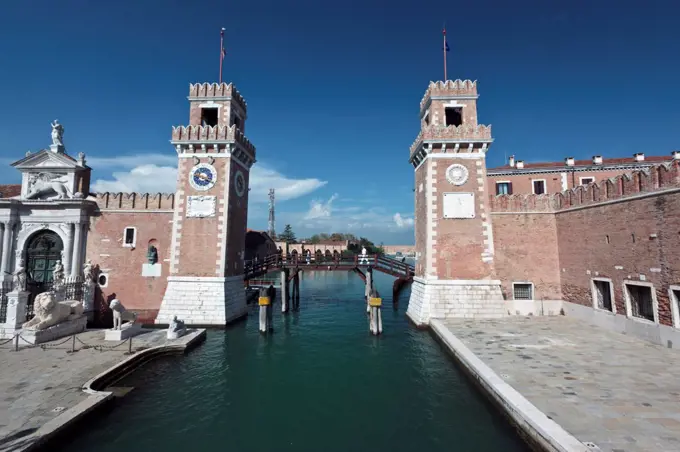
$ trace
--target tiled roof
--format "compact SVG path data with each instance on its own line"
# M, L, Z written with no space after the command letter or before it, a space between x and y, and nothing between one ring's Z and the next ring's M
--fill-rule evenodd
M566 168L581 167L597 167L615 165L647 165L665 162L672 160L671 156L645 156L644 161L636 161L633 157L627 158L602 158L602 164L594 164L592 159L584 160L575 160L573 166L568 166L565 161L553 162L538 162L534 163L526 162L523 163L523 168L512 167L507 165L487 169L489 172L494 171L514 171L521 172L522 170L543 169L549 170L553 169L562 171Z
M5 185L0 185L0 198L10 198L21 195L21 184L7 184Z

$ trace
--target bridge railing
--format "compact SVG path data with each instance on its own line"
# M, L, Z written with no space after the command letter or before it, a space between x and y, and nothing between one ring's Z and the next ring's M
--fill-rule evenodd
M382 270L394 275L402 276L407 278L413 276L415 270L413 266L405 262L382 255L379 255L375 265L376 269Z

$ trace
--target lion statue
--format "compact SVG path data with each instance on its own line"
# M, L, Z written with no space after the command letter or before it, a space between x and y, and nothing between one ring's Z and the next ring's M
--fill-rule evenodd
M56 174L42 173L38 175L32 175L28 194L26 195L26 199L39 199L44 196L52 194L53 196L47 197L48 200L63 199L68 199L73 197L66 186L67 182L67 176L61 176Z
M110 302L109 306L113 313L113 324L114 322L113 330L120 330L124 321L128 321L132 324L134 324L137 318L137 313L132 311L128 311L118 299L114 299Z
M35 314L34 318L23 324L23 329L38 330L43 330L63 322L80 318L83 314L83 307L81 302L76 300L57 302L52 292L43 292L35 297L34 304L34 310Z

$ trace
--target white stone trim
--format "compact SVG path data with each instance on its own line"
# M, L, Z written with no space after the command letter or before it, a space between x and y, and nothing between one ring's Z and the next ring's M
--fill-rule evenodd
M658 307L658 302L655 289L653 283L649 282L636 281L627 279L623 281L622 286L626 310L626 317L632 320L649 324L653 323L658 324L659 322ZM632 315L632 307L630 297L627 286L632 285L647 287L650 288L652 299L653 316L654 320L652 321Z
M433 238L433 218L432 207L434 194L433 191L433 166L434 162L430 161L426 168L426 177L425 183L426 187L425 198L426 220L426 250L425 275L429 276L434 273L432 244Z
M170 274L177 273L178 271L180 242L182 223L183 218L182 211L183 213L184 192L183 190L178 190L175 199L175 207L173 217L172 237L171 238Z
M565 191L569 189L568 184L567 172L562 172L561 175L561 181L562 191Z
M178 282L231 282L239 280L242 281L244 280L244 275L236 275L229 277L207 277L185 276L168 276L168 282Z
M680 313L678 308L678 304L680 301L676 296L675 291L680 291L680 285L670 285L668 290L669 296L669 301L671 305L671 309L673 325L674 328L680 328Z
M427 279L420 277L414 277L413 280L423 284L431 285L450 286L459 286L466 285L477 286L500 285L502 281L498 280L470 280L462 279L440 280L433 280Z
M607 313L616 314L616 308L615 297L614 284L612 278L597 277L593 277L590 284L591 286L591 291L592 305L593 309ZM610 297L612 306L612 312L605 309L600 309L597 304L597 289L595 283L596 281L600 281L605 282L609 284Z
M110 277L108 273L104 272L100 272L98 276L97 274L97 285L102 288L104 288L108 287L108 284L110 280ZM104 276L106 281L103 285L99 281L102 276Z
M137 232L137 228L133 226L127 226L124 228L123 235L122 247L132 248L136 248ZM126 243L127 229L132 229L133 231L133 238L132 243Z
M535 194L535 182L539 182L542 181L543 183L544 191L542 194L548 194L547 179L531 179L532 193Z

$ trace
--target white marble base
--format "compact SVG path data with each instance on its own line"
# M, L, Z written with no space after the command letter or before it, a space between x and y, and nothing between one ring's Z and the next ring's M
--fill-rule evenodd
M173 339L177 339L185 335L188 329L184 328L176 331L167 330L167 339L171 340Z
M141 324L133 323L127 323L123 324L120 330L116 330L112 329L105 330L105 340L110 341L121 341L139 334L142 332L142 328Z
M16 333L20 332L22 325L26 320L26 307L29 294L28 292L20 291L12 291L7 294L6 320L4 324L0 324L0 339L8 339L13 337Z
M186 277L174 276L168 277L168 285L155 323L169 325L175 315L183 320L186 325L225 325L231 321L244 316L247 312L243 275L232 277Z
M43 330L37 330L23 329L20 334L22 339L31 344L38 344L51 341L85 331L87 322L87 318L83 316L76 319L63 322Z
M142 277L161 277L162 273L162 265L159 263L153 264L149 264L147 263L142 265Z
M562 300L506 300L505 305L509 315L528 316L554 316L561 315L563 306Z
M413 280L407 312L407 316L417 325L428 325L431 319L464 318L500 318L508 315L499 280L427 280L417 277Z

